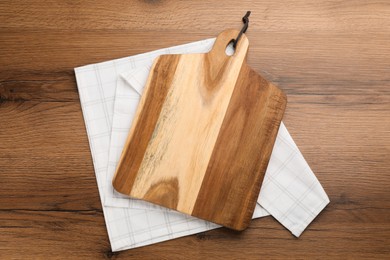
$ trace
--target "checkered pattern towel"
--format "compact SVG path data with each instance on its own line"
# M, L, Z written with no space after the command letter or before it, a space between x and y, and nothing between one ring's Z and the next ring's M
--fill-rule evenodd
M140 200L131 199L114 191L111 184L112 177L121 152L149 71L154 58L161 54L174 53L200 53L209 51L215 39L210 39L173 47L130 57L75 68L77 83L85 122L106 223L111 245L113 251L117 251L146 245L200 232L219 227L218 225L163 208ZM280 222L295 235L299 236L307 226L329 202L329 199L292 139L283 123L280 128L263 184L253 218L265 216L270 214Z

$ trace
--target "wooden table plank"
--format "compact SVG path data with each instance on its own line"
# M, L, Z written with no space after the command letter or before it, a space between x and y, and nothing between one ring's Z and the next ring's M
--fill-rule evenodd
M384 257L388 256L388 238L389 228L383 228L383 220L366 223L362 232L362 219L352 215L368 216L373 209L354 209L351 215L351 210L335 209L327 209L309 228L299 239L295 238L274 220L270 217L254 221L246 231L239 233L223 228L195 235L140 248L116 253L112 253L110 249L101 212L82 211L72 212L44 211L1 211L0 215L2 236L0 237L1 255L3 259L14 258L21 258L27 254L36 258L59 258L90 259L114 257L120 259L128 259L129 257L147 259L197 259L214 257L218 259L235 258L245 258L256 259L260 257L286 258L284 257L306 258L322 256L328 258L345 256L346 252L350 258ZM343 222L335 222L335 218L343 218ZM388 213L383 209L381 216Z
M390 254L390 177L390 47L390 4L386 1L273 1L231 1L206 3L199 1L141 1L128 3L114 0L109 3L96 1L70 2L55 0L47 1L29 0L0 1L0 258L80 258L85 259L108 258L164 259L181 258L257 258L261 257L324 258L387 258ZM331 203L297 240L276 221L269 217L253 221L249 229L243 233L234 233L224 228L124 252L116 253L111 252L105 227L73 71L74 67L135 54L215 36L225 28L240 28L240 18L251 9L250 25L247 33L250 43L248 64L287 93L289 103L283 121L330 197Z
M169 29L180 30L187 30L193 28L199 31L212 30L220 30L227 27L237 28L237 17L241 18L248 9L253 12L250 17L251 27L260 27L268 31L277 31L312 32L317 30L324 31L342 31L348 33L352 31L390 31L390 22L388 18L390 14L389 6L387 1L376 0L369 3L358 1L350 1L346 2L341 0L314 2L306 0L300 0L296 1L290 0L282 2L274 1L255 2L248 0L238 2L231 0L226 1L222 6L220 2L203 3L198 1L182 2L167 0L163 2L155 1L140 1L136 3L129 3L118 0L110 1L109 5L103 2L87 1L72 3L55 0L46 1L34 0L27 2L20 0L15 1L9 0L3 0L0 6L3 19L2 27L11 28L46 29L52 29L57 30L61 28L76 30L84 29L115 30L122 29L165 30Z
M323 32L314 34L306 33L289 33L265 32L260 29L251 28L248 32L250 43L248 62L250 66L269 80L281 86L289 94L337 95L342 94L372 94L377 95L390 94L387 83L390 79L388 71L390 63L389 33L357 33ZM155 42L155 31L86 31L78 32L67 30L54 31L48 30L31 31L10 29L6 30L0 28L2 44L1 68L0 73L2 81L0 86L2 99L16 99L46 101L78 101L73 67L137 54L147 51L216 36L218 32L201 32L191 31L183 33L171 30L164 33Z

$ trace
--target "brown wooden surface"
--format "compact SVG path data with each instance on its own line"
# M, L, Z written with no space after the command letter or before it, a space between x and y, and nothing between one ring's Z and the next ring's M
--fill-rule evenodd
M388 1L231 1L206 3L199 1L82 1L4 1L0 3L0 258L91 258L143 259L208 258L251 258L268 257L365 258L369 257L388 258L390 253L390 72L390 5ZM329 195L331 203L297 240L276 221L269 217L253 221L251 227L241 234L221 229L114 254L110 251L77 92L73 67L130 55L213 36L225 28L239 28L240 19L247 10L252 10L251 23L247 35L251 42L248 58L249 65L285 91L289 100L284 121L294 139Z
M246 60L249 43L247 36L243 34L232 55L225 55L226 46L238 36L239 30L227 29L218 34L211 51L207 53L176 54L162 55L155 60L138 107L112 183L117 191L134 198L141 199L239 231L245 230L250 223L259 194L260 188L270 157L287 102L285 94L274 85L269 83L247 65Z

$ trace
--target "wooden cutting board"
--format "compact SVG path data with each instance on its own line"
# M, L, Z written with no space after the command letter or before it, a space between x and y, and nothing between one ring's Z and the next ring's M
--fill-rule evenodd
M244 230L249 224L255 207L263 177L266 170L286 104L286 97L280 89L265 80L246 64L246 56L249 44L247 37L243 34L233 55L228 57L225 52L226 46L240 33L235 30L226 30L219 35L211 51L205 54L161 55L156 59L150 73L113 180L113 186L118 192L163 206L237 230Z

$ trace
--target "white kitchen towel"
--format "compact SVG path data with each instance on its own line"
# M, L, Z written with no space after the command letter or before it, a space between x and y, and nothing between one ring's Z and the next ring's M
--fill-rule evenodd
M202 41L134 56L101 63L84 66L75 69L78 88L89 141L101 200L104 201L104 193L107 189L106 184L111 185L111 181L107 184L108 155L114 108L114 96L116 88L116 84L120 85L126 82L117 76L122 73L132 71L142 68L148 68L148 64L157 56L164 53L181 53L190 50L189 52L204 52L209 50L215 39ZM217 225L172 211L155 209L151 210L131 208L118 208L102 205L111 245L113 251L117 251L142 246L219 227ZM288 209L286 214L280 214L279 221L289 221L296 224L297 230L303 229L328 202L326 195L323 191L319 193L315 182L310 191L315 191L315 193L309 192L311 196L307 196L308 192L304 192L301 196L311 203L307 205L300 202L293 207L304 207L312 213L294 216L289 213L293 208ZM268 213L257 206L254 217L263 216ZM288 203L284 196L279 193L278 199ZM267 177L263 183L273 183L276 179L267 180ZM299 151L295 148L298 154L291 157L301 156ZM289 200L295 194L289 194ZM300 232L291 230L296 235ZM319 204L319 198L323 200Z

